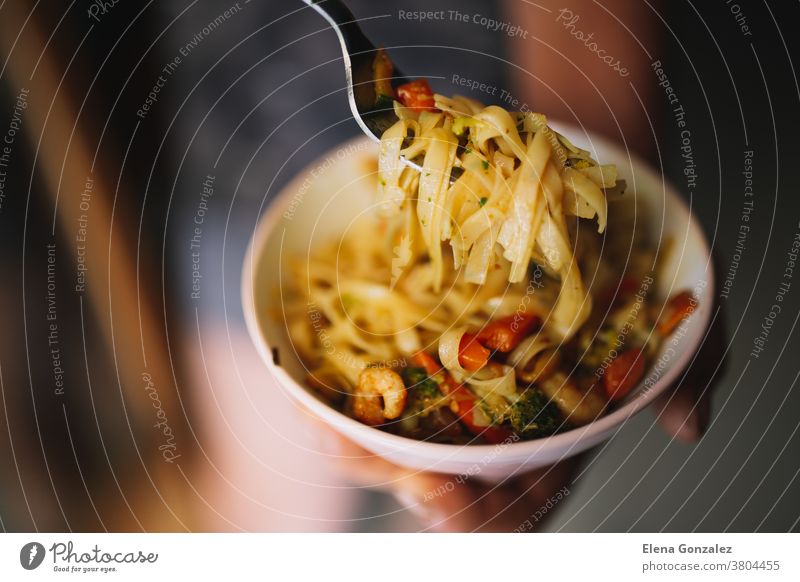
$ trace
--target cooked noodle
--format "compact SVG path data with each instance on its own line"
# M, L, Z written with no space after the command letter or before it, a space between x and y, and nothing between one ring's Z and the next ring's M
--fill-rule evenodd
M284 296L290 336L310 373L309 382L335 406L371 425L379 418L386 429L406 436L460 443L477 437L495 443L514 433L529 439L593 420L614 400L623 397L638 381L646 359L651 357L658 340L646 341L656 323L650 308L639 309L622 342L613 342L636 297L647 298L652 280L646 266L652 256L641 241L636 242L638 259L625 266L613 242L599 255L605 229L625 220L623 206L609 216L607 197L612 189L621 190L614 165L602 165L547 126L547 119L539 113L513 113L466 98L434 95L435 108L415 108L393 103L399 120L384 133L380 146L376 191L379 210L354 222L344 237L291 262L292 286ZM588 268L597 291L589 293L581 270ZM381 374L361 374L366 367L384 368ZM403 163L403 157L420 165L421 172ZM602 365L611 350L618 354ZM601 311L592 316L593 300Z
M430 260L433 292L441 290L446 257L442 243L449 243L454 269L464 268L465 281L482 285L499 259L509 263L508 281L515 284L525 279L531 259L558 276L563 285L551 317L550 329L562 339L570 338L591 313L591 303L573 254L573 245L567 227L567 216L596 219L598 233L605 231L607 211L603 189L616 186L616 167L598 165L589 155L549 128L543 115L536 113L510 113L497 106L484 107L469 98L435 96L437 111L414 111L396 104L399 121L385 132L381 141L379 198L383 212L390 217L414 209L418 230L413 229L407 216L393 266L395 280L423 254ZM422 174L402 163L402 158L421 160ZM461 173L451 185L454 169ZM415 234L423 245L413 245Z

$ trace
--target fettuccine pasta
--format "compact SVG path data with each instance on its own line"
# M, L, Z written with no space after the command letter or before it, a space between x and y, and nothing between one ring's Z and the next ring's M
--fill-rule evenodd
M416 215L416 230L407 222L393 269L395 280L422 255L431 263L431 285L435 293L441 291L445 260L451 260L455 269L463 268L465 281L481 285L500 259L509 263L508 282L515 283L525 280L532 259L562 280L561 290L550 319L550 328L560 339L569 339L588 317L592 307L575 257L567 222L568 215L595 220L600 234L606 229L607 205L604 189L616 187L616 168L612 165L601 166L589 155L549 128L545 117L537 113L510 113L497 106L484 107L470 98L434 96L436 111L418 111L395 103L399 120L382 136L379 160L380 185L377 191L384 215L391 216L411 211ZM403 163L403 158L420 161L421 173ZM449 244L449 258L441 243ZM413 244L416 235L422 244Z
M662 313L651 303L653 252L645 238L631 226L631 206L620 193L625 188L613 165L602 165L550 128L543 114L510 112L466 98L434 95L425 82L419 80L394 90L383 83L381 97L389 98L398 120L384 132L378 152L376 186L377 213L363 214L349 226L347 235L291 261L291 284L284 295L285 318L295 350L309 370L308 383L333 406L364 423L408 437L452 443L491 442L546 436L592 421L636 388L661 341L694 310L694 299L684 291L673 298ZM592 273L588 288L583 273ZM609 196L616 198L611 214Z

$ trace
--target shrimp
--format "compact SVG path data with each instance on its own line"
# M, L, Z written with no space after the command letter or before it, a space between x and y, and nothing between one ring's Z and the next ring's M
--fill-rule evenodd
M372 426L381 424L388 419L396 419L402 414L405 408L407 397L407 390L400 376L392 370L383 368L366 368L359 374L358 383L353 395L353 414L361 421Z
M580 389L574 381L562 372L557 372L538 385L544 394L554 402L570 423L577 425L583 425L596 419L603 411L607 401L592 387L585 391Z

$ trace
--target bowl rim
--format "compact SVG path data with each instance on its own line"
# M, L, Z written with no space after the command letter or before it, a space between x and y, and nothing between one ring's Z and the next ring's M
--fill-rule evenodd
M315 397L310 390L292 377L282 366L275 364L270 345L262 331L256 308L254 278L259 261L268 240L292 200L294 191L316 161L312 160L273 197L254 228L245 256L241 280L243 313L249 334L268 370L281 387L322 419L340 429L361 434L369 441L382 441L393 450L415 449L416 453L424 452L426 457L448 460L457 452L461 462L479 462L489 452L504 446L503 455L523 458L542 454L548 449L571 450L580 442L609 432L646 408L671 385L686 368L702 339L707 333L712 311L710 303L695 312L694 317L700 318L696 333L683 337L688 344L684 350L644 394L640 394L618 408L585 425L579 426L558 434L530 440L517 440L509 443L491 444L454 444L430 442L397 435L363 424ZM688 227L687 232L696 231L707 274L704 294L710 298L715 293L715 270L705 232L675 187L639 156L629 150L622 152L630 161L630 166L644 177L643 182L662 182L664 195L674 203ZM587 136L596 150L621 154L620 146L586 129L554 121L551 125ZM322 155L321 159L344 146L369 140L366 136L357 136L342 143ZM652 373L653 365L646 370ZM362 153L371 152L366 147Z

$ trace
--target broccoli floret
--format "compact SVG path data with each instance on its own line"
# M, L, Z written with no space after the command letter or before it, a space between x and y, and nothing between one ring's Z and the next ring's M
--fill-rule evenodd
M408 390L409 404L407 408L415 412L424 414L428 411L442 403L443 397L438 384L434 379L428 376L424 368L414 367L409 367L402 370L401 376Z
M552 435L558 431L561 426L562 422L557 406L551 401L538 389L530 388L511 406L509 417L512 426L517 433L524 438L535 438Z
M408 389L420 397L429 398L436 398L442 395L437 382L428 376L424 368L416 367L407 367L401 371L401 376Z

